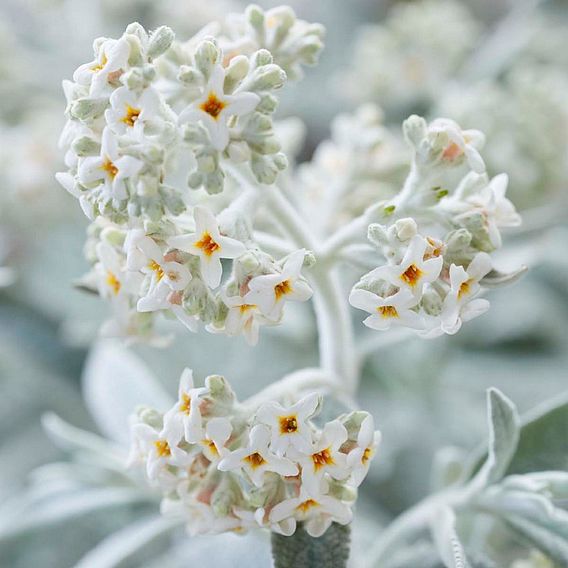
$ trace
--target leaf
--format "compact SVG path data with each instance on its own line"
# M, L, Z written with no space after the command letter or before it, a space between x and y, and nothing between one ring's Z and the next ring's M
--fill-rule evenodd
M515 405L497 389L491 387L487 394L487 404L489 435L489 446L486 461L470 484L471 491L475 492L501 479L507 470L512 459L517 449L520 430L520 420Z
M76 564L76 568L111 568L120 566L124 562L137 560L136 565L141 559L141 553L146 559L151 550L161 553L167 543L168 534L180 525L179 519L167 519L161 516L150 516L131 524L119 531L113 533L92 549Z
M455 528L456 519L453 510L448 507L440 507L434 514L431 520L430 525L433 539L439 554L444 564L448 568L468 568L469 564L466 557L464 549L460 541Z
M568 566L568 539L562 537L557 534L530 521L522 517L510 516L505 519L508 527L524 539L529 541L534 546L543 552L556 562L561 566Z
M511 284L519 280L528 270L527 266L522 266L518 269L509 273L505 273L495 270L491 270L480 282L485 288L494 288L505 285Z
M129 445L129 418L138 406L147 405L165 412L173 403L172 399L156 380L141 361L118 342L106 340L96 343L88 357L83 375L83 391L86 404L102 433L109 438L123 445Z

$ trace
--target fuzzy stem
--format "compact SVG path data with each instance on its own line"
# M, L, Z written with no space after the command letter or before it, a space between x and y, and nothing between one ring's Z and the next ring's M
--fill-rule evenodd
M317 538L311 537L302 526L298 527L295 533L291 537L272 533L272 547L275 568L346 568L349 555L350 541L350 527L333 523L323 535Z

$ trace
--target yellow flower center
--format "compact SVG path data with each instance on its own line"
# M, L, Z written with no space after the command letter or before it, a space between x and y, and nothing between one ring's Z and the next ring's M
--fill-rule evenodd
M156 261L152 260L148 265L148 268L155 272L157 280L160 281L164 276L164 272L162 268Z
M100 63L98 63L91 67L92 72L98 72L102 70L106 65L108 63L108 59L105 53L103 52Z
M154 444L158 457L169 457L171 454L170 446L166 440L158 440L154 442Z
M423 273L415 264L411 264L402 274L400 277L405 283L412 287L416 285L418 281L421 277Z
M298 429L297 417L294 415L291 416L279 417L280 432L283 434L295 433Z
M107 173L111 179L114 179L118 173L118 169L114 164L109 158L105 158L105 159L100 167L100 169L101 169Z
M331 455L330 448L327 448L317 453L311 455L314 464L314 468L316 471L327 465L333 465L334 461Z
M300 511L303 513L305 513L311 509L320 505L319 504L318 502L312 499L307 499L307 500L299 504L296 508L296 510Z
M215 444L212 440L211 440L206 439L202 440L202 445L208 448L214 456L218 456L220 454L219 453Z
M191 410L191 397L186 393L184 393L181 398L181 400L179 406L179 411L186 414L187 415L189 415Z
M266 460L257 452L254 453L249 455L244 458L243 457L243 461L247 462L252 469L256 469L266 463Z
M135 123L139 117L141 110L136 108L134 108L127 104L126 107L126 115L120 120L129 127L133 127Z
M250 304L243 304L239 306L240 313L243 315L252 309L256 308L256 305Z
M372 448L369 447L364 450L361 459L362 464L364 465L372 458L373 452Z
M205 231L198 242L195 243L195 246L203 251L204 254L209 257L215 253L215 252L221 248L219 244L214 241L209 232Z
M210 92L206 101L201 104L200 108L216 120L221 112L226 106L226 103L219 99L214 92Z
M459 289L458 294L458 298L460 299L465 295L469 294L471 289L471 285L473 281L474 280L470 279L465 282L462 283Z
M275 286L274 290L277 302L280 299L284 296L292 292L292 286L289 280L285 280Z
M377 312L379 312L383 318L398 318L399 316L397 309L393 306L381 306L377 308Z
M113 272L109 271L107 271L107 276L106 281L107 285L111 288L114 294L117 295L120 291L121 287L121 283L120 282L116 277Z

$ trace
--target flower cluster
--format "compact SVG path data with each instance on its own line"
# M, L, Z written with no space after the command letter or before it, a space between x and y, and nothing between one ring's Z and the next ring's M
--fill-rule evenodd
M194 387L191 370L186 369L181 377L178 399L172 408L163 415L152 409L140 409L132 425L133 440L131 462L145 464L147 479L163 491L162 512L180 515L186 520L191 534L215 533L263 527L284 535L294 534L298 522L302 522L309 534L315 537L322 535L333 522L348 524L352 517L352 505L356 498L356 489L363 481L380 440L380 432L375 432L373 418L361 411L343 415L319 428L312 422L322 404L319 395L313 393L287 407L271 401L262 405L255 412L238 403L232 390L222 376L208 376L203 387Z
M273 129L272 115L278 103L273 93L286 81L286 73L263 46L272 47L285 68L298 76L300 65L314 63L321 46L321 30L296 19L291 10L276 9L265 13L252 5L243 16L227 19L234 24L210 25L186 42L176 41L170 28L160 27L150 35L138 24L130 24L120 39L98 38L94 43L94 60L77 68L71 81L64 81L68 120L61 137L67 171L56 175L61 184L78 199L85 214L92 220L86 252L93 268L81 284L111 301L115 318L105 326L105 332L119 336L155 338L153 314L160 311L178 318L192 331L201 321L210 331L245 335L250 344L257 342L259 326L279 323L286 300L307 300L312 292L300 272L307 254L300 248L277 260L259 248L253 237L256 191L246 191L224 172L233 168L250 175L259 184L272 184L287 162ZM224 270L225 258L232 261L232 273L222 281Z
M456 333L463 323L488 310L488 301L477 297L483 284L493 281L506 282L514 277L500 276L493 269L490 253L501 246L500 228L519 225L520 218L511 202L505 197L508 179L502 174L490 180L485 172L485 164L479 152L485 137L477 130L462 130L453 120L437 119L429 124L421 117L413 116L403 123L405 137L413 153L411 171L400 193L379 205L377 211L383 222L369 225L369 238L386 259L386 263L363 276L349 296L352 305L371 314L363 323L373 329L383 330L395 325L408 327L427 337Z

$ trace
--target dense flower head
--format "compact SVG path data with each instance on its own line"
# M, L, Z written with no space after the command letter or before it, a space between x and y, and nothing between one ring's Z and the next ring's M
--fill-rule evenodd
M417 116L412 116L404 122L403 132L412 154L410 172L400 192L373 209L380 222L369 224L368 237L386 262L363 276L351 291L350 304L371 314L363 323L372 329L385 330L395 326L407 327L426 337L435 337L442 334L455 334L464 322L480 315L488 309L489 301L478 297L485 282L497 276L490 253L502 246L501 228L517 226L521 220L513 205L505 196L508 182L504 173L489 180L480 151L484 142L484 135L476 130L464 130L451 119L437 119L429 123ZM500 275L499 281L504 283L515 278L516 274Z
M312 64L321 46L321 29L296 19L292 11L278 9L265 13L253 5L242 17L228 17L227 22L210 25L186 42L176 40L172 31L164 25L149 35L140 24L131 24L119 39L100 38L94 41L94 59L76 69L72 81L64 81L68 119L60 139L68 170L57 174L58 181L76 198L92 223L86 253L94 269L81 283L111 301L114 318L103 330L114 335L155 340L154 322L157 311L176 318L194 332L201 321L211 331L244 336L253 345L258 339L259 326L279 323L286 300L307 300L312 292L301 273L305 255L302 248L276 259L260 249L253 235L256 196L246 191L225 171L235 167L248 173L257 184L272 184L287 162L273 129L272 115L278 103L273 93L286 82L286 72L274 61L275 57L298 76L300 65ZM274 56L265 47L274 47ZM217 198L208 196L225 191Z
M166 513L183 516L191 534L217 533L227 531L242 532L252 528L267 528L280 534L291 535L300 521L312 536L321 536L333 521L343 524L350 522L358 487L366 475L380 441L380 433L374 431L373 417L361 411L343 415L318 429L313 420L321 406L321 397L313 392L289 406L267 401L253 411L238 403L230 386L224 378L216 375L207 377L204 387L195 387L191 370L185 369L180 381L178 398L173 407L163 414L148 408L141 408L133 419L131 463L145 466L147 480L163 492L162 510Z

